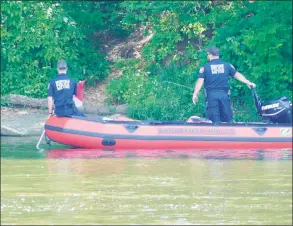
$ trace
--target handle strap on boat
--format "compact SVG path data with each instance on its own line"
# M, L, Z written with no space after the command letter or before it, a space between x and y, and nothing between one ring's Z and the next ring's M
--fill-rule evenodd
M45 130L44 128L40 137L36 146L37 149L40 150L41 150L39 147L40 144L43 138L46 134L45 131ZM49 119L51 116L51 114L50 114L47 119ZM54 111L53 112L54 114Z
M250 88L252 89L252 93L253 93L254 100L258 114L261 116L261 112L262 102L257 93L256 88Z

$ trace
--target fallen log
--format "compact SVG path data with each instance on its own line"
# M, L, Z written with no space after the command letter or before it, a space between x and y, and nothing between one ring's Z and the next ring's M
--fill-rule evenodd
M25 107L48 109L47 103L47 99L42 99L29 97L21 95L11 94L4 97L1 97L1 102L11 106L11 105L17 107ZM105 115L114 114L125 114L127 111L127 105L97 105L93 105L89 103L84 102L83 105L82 109L81 109L83 113L88 114L107 114Z
M8 126L4 125L3 126L1 122L1 136L24 136L26 135L26 131L12 128Z
M12 105L16 107L23 107L42 108L47 108L47 99L43 99L33 98L21 95L11 94L2 98L1 96L2 101L0 102L4 103L3 102L9 105Z

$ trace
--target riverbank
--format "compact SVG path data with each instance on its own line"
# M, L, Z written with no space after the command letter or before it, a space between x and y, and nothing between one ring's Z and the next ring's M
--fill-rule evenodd
M45 121L48 117L48 111L39 109L29 108L17 108L1 107L1 136L5 135L6 136L29 136L40 135L44 126Z

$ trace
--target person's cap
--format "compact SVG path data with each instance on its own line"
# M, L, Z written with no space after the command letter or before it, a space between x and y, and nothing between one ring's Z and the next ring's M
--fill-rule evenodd
M66 69L67 68L67 64L65 60L59 60L57 63L57 68L60 69Z
M206 52L207 50L207 54L208 53L214 56L219 56L219 49L214 46L207 48Z

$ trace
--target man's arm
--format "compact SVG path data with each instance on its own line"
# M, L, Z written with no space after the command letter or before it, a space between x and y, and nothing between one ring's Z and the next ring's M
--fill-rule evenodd
M51 83L51 81L48 85L48 108L49 114L53 114L53 104L54 106L53 99L53 95L54 91L52 86Z
M52 96L48 96L48 108L49 114L52 114L53 112L53 100Z
M254 87L252 88L256 87L256 84L251 82L245 78L245 76L238 72L237 71L234 77L235 78L241 82L246 84L249 88Z
M204 82L204 78L198 78L196 83L194 91L192 100L195 105L198 100L198 94Z

